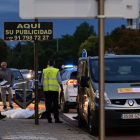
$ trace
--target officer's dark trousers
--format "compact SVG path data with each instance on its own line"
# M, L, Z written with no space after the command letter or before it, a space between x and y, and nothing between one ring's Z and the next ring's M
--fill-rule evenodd
M45 100L46 106L46 114L47 118L49 121L52 120L51 115L51 111L52 101L53 103L54 117L55 120L59 120L59 116L58 103L58 92L56 91L45 91L45 95L46 101Z

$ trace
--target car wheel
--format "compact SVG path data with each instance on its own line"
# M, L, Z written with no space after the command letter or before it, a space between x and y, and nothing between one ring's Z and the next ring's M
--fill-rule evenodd
M61 112L64 113L68 113L69 111L68 105L67 107L65 104L64 96L63 98L62 96L60 100Z
M92 118L89 112L88 119L88 128L91 135L97 135L98 133L98 131L96 127L94 127L92 120Z
M85 126L83 125L87 122L85 121L81 118L81 116L78 108L78 126L80 127Z

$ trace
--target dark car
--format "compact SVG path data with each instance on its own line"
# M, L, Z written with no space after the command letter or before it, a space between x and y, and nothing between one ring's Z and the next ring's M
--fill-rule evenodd
M25 80L24 79L21 73L18 69L10 68L15 76L14 84L19 82L19 78L21 80ZM13 88L13 97L15 94L15 89L18 89L18 85L14 85L16 86L13 86L12 90ZM0 89L0 95L1 93L1 87ZM6 94L7 97L8 93L8 91ZM0 98L1 100L1 95Z
M41 96L41 80L42 72L40 71L38 71L38 102L40 102L40 100L42 101L46 100ZM33 81L31 86L31 90L32 88L34 95L34 99L35 97L35 81Z

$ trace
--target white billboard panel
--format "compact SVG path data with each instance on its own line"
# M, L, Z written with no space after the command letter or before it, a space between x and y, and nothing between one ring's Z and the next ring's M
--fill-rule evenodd
M43 19L78 19L76 18L83 19L88 18L92 19L93 18L97 18L98 14L98 1L96 0L19 0L19 14L20 18L25 19L36 19L34 18ZM105 0L105 18L125 18L127 19L138 18L139 14L139 0Z
M59 19L59 18L63 19L80 18L95 18L93 17L97 16L97 2L94 0L20 0L19 3L20 5L19 10L20 8L19 14L21 18L26 19L34 19L35 17L39 19Z
M139 14L139 0L105 0L105 14L106 18L123 18L127 19L138 18Z

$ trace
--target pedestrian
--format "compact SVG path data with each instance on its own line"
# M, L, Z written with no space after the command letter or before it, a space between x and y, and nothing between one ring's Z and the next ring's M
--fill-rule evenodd
M7 85L10 85L14 82L15 78L15 77L12 71L10 70L12 69L7 68L7 63L6 62L2 62L1 65L2 69L0 69L0 79L4 80L2 81L7 81L7 83L3 86ZM11 99L13 98L12 87L5 87L1 86L1 96L4 108L3 106L3 109L7 109L6 100L6 90L9 94L9 105L12 109L13 107L12 103L13 105L13 103Z
M55 62L55 60L51 59L50 59L48 63L49 67L45 69L43 69L42 78L41 77L42 89L42 95L44 95L44 96L46 100L45 99L46 109L46 114L48 121L48 123L52 123L51 112L51 106L53 102L54 117L55 121L55 123L63 123L63 121L60 121L59 116L58 102L59 90L59 84L61 89L60 95L61 94L62 96L63 92L63 89L62 82L60 74L59 69L54 68Z

